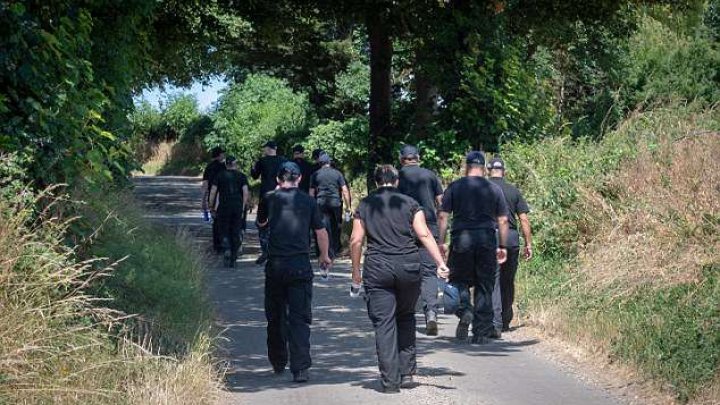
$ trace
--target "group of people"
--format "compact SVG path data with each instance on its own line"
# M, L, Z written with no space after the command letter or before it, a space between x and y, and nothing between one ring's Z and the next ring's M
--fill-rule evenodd
M415 146L405 145L400 152L400 171L392 165L381 165L374 172L377 189L361 200L353 214L350 247L353 289L363 286L369 316L374 328L382 388L387 393L413 386L416 369L416 307L421 304L428 336L438 334L439 293L442 289L445 313L454 312L459 319L455 334L458 339L479 345L501 337L502 331L508 331L513 317L514 281L520 255L520 231L524 240L523 256L529 261L532 254L529 208L518 189L504 179L505 163L497 157L486 163L484 153L477 151L468 152L465 161L465 175L443 190L441 181L433 171L421 167L420 152ZM278 158L276 145L269 141L264 148L264 155L253 167L251 176L262 179L257 218L263 251L258 263L265 264L265 305L268 339L268 356L275 372L283 373L289 363L295 382L307 382L310 365L310 334L313 268L310 261L312 233L315 237L320 268L329 268L340 250L343 206L349 211L352 203L350 192L343 175L333 167L330 155L320 151L314 154L315 166L305 161L302 147L295 146L293 160ZM243 208L248 206L247 178L238 171L235 160L229 156L225 160L229 174L213 174L214 161L208 167L209 177L204 198L218 223L219 243L230 251L228 261L236 259L237 226L222 224L226 220L234 223L244 215L227 214L234 206L226 198L242 199ZM445 243L449 229L451 237L449 247ZM439 280L446 280L441 289Z

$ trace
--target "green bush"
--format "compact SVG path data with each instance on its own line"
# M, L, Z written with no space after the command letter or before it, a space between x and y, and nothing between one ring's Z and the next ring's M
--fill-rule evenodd
M360 174L365 167L367 156L367 141L369 133L368 120L363 118L353 118L343 121L336 121L330 120L311 129L310 134L304 142L307 150L321 149L328 153L337 163L346 176L354 177Z

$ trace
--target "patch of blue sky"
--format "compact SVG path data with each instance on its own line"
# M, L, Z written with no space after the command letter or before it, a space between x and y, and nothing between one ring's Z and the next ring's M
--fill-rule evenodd
M137 104L145 100L158 109L166 104L169 99L175 96L185 94L191 94L195 96L198 102L198 105L201 111L206 112L211 111L216 104L222 90L224 90L229 84L225 77L214 77L205 83L197 81L188 87L179 87L171 85L157 86L152 88L144 89L142 93L134 98Z

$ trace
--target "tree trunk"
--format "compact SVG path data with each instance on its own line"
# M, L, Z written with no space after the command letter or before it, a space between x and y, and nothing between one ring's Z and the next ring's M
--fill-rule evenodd
M429 128L436 105L437 88L432 85L429 75L424 72L422 68L422 63L420 58L416 58L414 71L415 97L414 131L417 140L425 140L429 138Z
M367 182L369 191L375 187L374 183L373 174L376 165L382 162L390 163L392 159L392 154L390 138L391 128L391 67L393 50L386 10L376 7L367 10L366 22L369 37L370 51L370 77L369 123L370 131L368 142L368 173Z

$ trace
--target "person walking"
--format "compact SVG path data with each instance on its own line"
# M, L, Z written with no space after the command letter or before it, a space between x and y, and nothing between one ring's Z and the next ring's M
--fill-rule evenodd
M293 161L297 164L301 171L302 175L301 181L298 188L306 193L309 193L311 177L313 173L313 167L305 158L305 148L301 145L295 145L293 148Z
M343 200L347 209L350 209L352 201L350 192L344 177L339 171L331 166L331 158L326 153L318 157L318 162L322 165L320 169L314 173L310 182L310 195L316 199L322 213L330 239L330 257L334 259L339 253L341 249L341 228L343 217Z
M310 353L310 328L312 321L312 286L313 272L309 256L310 252L309 237L311 229L315 231L320 251L319 262L321 268L328 268L332 263L328 254L328 237L316 202L305 193L297 189L302 176L300 168L293 162L286 162L281 165L277 178L279 185L278 189L267 194L258 210L258 222L260 227L269 229L268 252L269 258L265 267L265 310L267 322L267 346L269 360L276 375L284 372L289 360L294 382L306 382L309 378L309 369L312 364Z
M460 319L456 331L456 338L463 340L468 339L468 328L472 322L472 343L481 344L494 337L496 330L493 323L493 311L492 296L498 263L504 263L507 253L506 247L508 230L508 211L504 197L500 188L484 177L486 172L484 155L478 151L472 151L466 155L466 175L451 184L444 192L438 220L442 252L447 252L445 245L449 216L453 216L452 233L448 264L451 270L449 280L465 297L469 297L468 288L474 286L474 309L470 309L468 301L463 299L456 314Z
M525 260L530 260L533 254L532 249L532 242L531 227L528 215L530 211L529 207L522 194L518 188L505 180L505 164L501 158L497 157L490 161L489 165L490 175L489 179L501 188L507 204L509 230L506 243L507 249L507 260L500 265L500 276L499 285L501 300L501 309L502 331L509 331L511 322L513 318L513 306L515 295L515 279L519 263L520 249L520 236L518 230L518 219L522 231L524 243L523 253Z
M414 384L413 377L416 373L415 324L415 306L420 292L421 278L421 260L418 250L418 239L435 262L438 276L447 277L448 271L435 240L426 224L423 210L414 199L397 191L399 173L392 165L385 165L375 169L375 180L379 188L362 200L354 216L351 240L352 279L355 286L364 283L368 313L374 327L378 360L382 387L385 392L399 392L400 388L410 388ZM363 241L368 238L363 273L360 267Z
M210 194L211 208L219 228L224 252L224 263L226 267L234 268L242 240L241 235L243 224L244 212L249 200L249 190L247 177L239 171L236 158L232 156L228 156L225 163L226 169L218 174L213 181Z
M204 217L208 220L208 213L213 215L209 208L214 201L210 200L210 192L212 183L217 175L221 172L225 170L225 153L223 149L219 147L213 147L210 152L212 160L205 168L203 172L202 183L202 209ZM218 222L214 216L212 216L212 245L213 251L217 254L222 253L222 244L221 235Z
M427 225L433 237L437 240L438 236L437 216L436 211L442 200L443 189L438 177L433 171L420 167L420 157L418 149L412 145L405 145L400 152L400 162L402 167L399 173L399 183L398 190L402 193L411 197L419 203L424 213ZM421 270L422 278L420 298L425 316L426 326L425 330L427 335L433 336L438 334L437 314L438 310L438 281L435 262L425 247L420 246L419 252L421 263Z
M251 170L251 174L252 178L261 180L259 199L259 205L262 203L267 193L276 189L277 185L277 174L280 167L286 159L277 155L277 145L273 140L266 142L263 146L263 155L254 165ZM259 227L258 230L261 250L261 254L256 261L256 264L263 265L267 260L267 248L268 238L267 229L263 229Z

